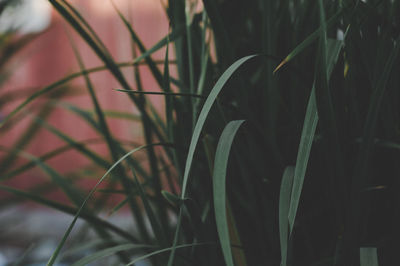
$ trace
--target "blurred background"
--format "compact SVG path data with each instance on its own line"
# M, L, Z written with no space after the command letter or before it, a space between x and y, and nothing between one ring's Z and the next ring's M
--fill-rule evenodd
M52 8L47 0L0 0L0 54L0 120L28 96L44 87L80 70L71 45L70 36L81 55L87 69L104 65L87 45ZM67 108L72 105L88 111L94 110L82 76L61 86L52 93L44 96L29 105L29 110L21 113L0 131L0 174L5 185L23 189L35 189L47 178L37 166L7 181L7 174L30 161L11 149L17 148L38 157L65 146L65 142L36 123L34 117L38 116L79 143L87 141L91 149L101 154L107 151L105 144L95 140L99 137L90 126ZM72 218L58 212L45 210L36 204L20 205L7 193L0 191L0 265L6 265L10 258L20 255L22 250L26 250L29 243L45 241L46 245L39 245L38 256L48 257L52 249L46 250L47 245L53 247L57 238L62 234ZM68 1L77 8L98 34L114 58L115 62L130 62L134 57L130 35L110 1L86 0ZM109 124L114 136L134 146L142 137L142 127L134 121L136 112L126 94L112 90L119 88L112 76L104 70L90 75L101 105L104 110L113 110L115 117L126 115L129 119L117 119L109 118ZM168 33L168 22L162 3L158 0L113 0L117 7L131 22L146 48L150 48ZM104 172L94 167L93 163L72 149L47 161L50 166L66 176L84 175L93 179L85 179L83 186L92 187ZM139 69L145 90L153 91L157 89L155 82L146 66L140 66ZM133 82L134 74L132 67L126 67L123 72L129 82ZM163 62L166 51L160 50L153 55L153 59ZM54 105L43 105L43 99L52 97L56 100L62 96L62 101L54 101ZM150 97L156 108L163 108L160 97ZM50 198L63 201L61 193L51 190ZM119 223L123 223L123 217L115 217ZM39 236L43 239L34 240Z

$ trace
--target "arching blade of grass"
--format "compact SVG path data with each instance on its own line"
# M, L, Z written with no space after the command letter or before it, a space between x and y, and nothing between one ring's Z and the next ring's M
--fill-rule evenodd
M152 256L164 253L173 249L179 249L193 247L207 245L212 245L215 243L196 243L192 244L184 244L173 247L166 248L155 251L145 255L139 257L124 266L129 266L134 264L140 261L148 258Z
M229 155L234 138L239 128L243 124L244 120L230 121L222 132L217 148L215 158L213 174L213 187L214 207L217 229L220 242L225 261L228 266L234 266L233 260L229 235L228 226L226 202L226 178Z
M160 141L164 141L165 137L156 126L157 124L161 129L161 131L165 131L164 123L159 117L158 113L154 109L150 103L147 103L144 97L135 98L135 94L128 94L134 101L141 113L144 135L146 143L153 143L153 130ZM151 175L154 182L154 191L159 200L157 202L158 208L157 208L161 221L161 225L165 227L167 223L167 217L161 195L161 183L157 163L157 158L155 152L151 146L147 151L151 171ZM141 53L145 53L146 49L136 34L128 21L117 8L115 4L111 1L115 10L116 10L119 16L130 33L132 39L138 47ZM149 56L145 59L155 79L162 89L163 79L161 73L151 58ZM149 105L155 118L156 122L153 121L146 111L145 105ZM120 83L125 90L132 90L124 84L120 78L117 78ZM168 46L168 39L166 44Z
M315 93L315 84L311 91L306 111L302 132L296 160L296 164L294 172L293 185L291 196L289 212L288 216L290 229L290 234L292 231L299 203L309 158L317 124L318 124L318 114ZM336 62L343 43L338 41L328 40L328 65L327 67L329 76L330 75Z
M62 239L59 244L56 248L52 255L47 264L49 266L54 264L57 257L65 243L75 224L80 215L84 209L85 206L88 201L95 192L97 188L112 171L115 168L123 161L134 153L143 149L155 146L167 145L169 144L161 143L157 143L153 144L150 144L142 146L132 150L123 156L108 169L107 171L100 179L92 189L86 197L74 216L73 220L66 231Z
M285 169L283 174L279 196L279 228L280 236L281 258L281 266L286 266L287 260L287 253L289 234L289 222L288 218L292 189L294 173L294 167L288 165Z
M377 248L369 247L367 248L360 248L360 266L377 266L379 265L378 260Z
M185 169L182 186L181 199L185 198L186 189L190 171L196 147L202 130L205 122L213 104L225 84L236 70L244 63L257 55L251 55L242 58L238 60L229 67L220 77L208 96L206 101L203 106L196 124L192 137L189 149L185 166Z
M122 244L116 246L104 249L93 253L88 256L87 256L72 264L71 266L84 266L94 262L100 259L116 254L117 252L137 249L150 248L154 246L147 245L127 244Z
M184 200L191 167L193 161L194 153L198 143L202 129L213 104L226 83L236 70L243 64L250 59L255 57L257 55L251 55L242 58L238 60L229 67L221 76L216 83L212 89L205 102L200 113L193 132L186 161L182 185L181 188L181 200ZM178 239L182 215L182 206L181 206L174 238L171 252L168 263L168 266L172 266L173 264L175 253L175 248Z
M275 68L274 73L278 71L281 67L290 61L296 56L309 46L315 41L317 40L320 35L322 28L320 27L315 31L311 34L303 41L291 51L279 65ZM326 22L328 28L334 25L341 17L345 10L343 7L343 9L339 11Z
M70 42L79 65L81 70L84 74L83 76L90 96L95 109L95 112L97 116L97 121L96 125L98 128L98 132L104 136L110 154L113 161L117 161L120 153L120 145L116 142L111 133L107 123L104 116L103 111L98 101L94 88L84 65L83 61L75 44L72 38L70 38ZM145 240L147 240L150 238L146 229L143 218L135 200L131 197L127 197L132 213L133 219L137 218L136 219L138 222L138 228ZM133 189L131 182L126 174L124 167L121 165L116 166L116 175L128 195ZM133 165L136 166L139 164L134 161ZM104 195L103 198L105 199L109 195ZM100 206L103 204L99 201L98 206ZM140 166L140 171L143 172L142 168ZM131 160L127 161L130 162Z
M29 192L24 191L2 185L0 185L0 190L2 190L15 195L22 198L27 199L42 205L68 214L73 215L77 213L78 209L73 207L56 202ZM97 225L103 228L111 231L121 237L129 241L134 242L139 242L136 238L128 232L110 223L84 211L80 213L80 218L86 221Z

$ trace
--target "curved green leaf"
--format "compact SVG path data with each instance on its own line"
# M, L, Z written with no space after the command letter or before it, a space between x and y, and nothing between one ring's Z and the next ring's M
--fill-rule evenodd
M156 255L169 251L173 249L177 249L184 248L192 247L204 245L210 245L215 243L194 243L192 244L184 244L173 247L166 248L155 251L139 257L124 266L129 266L134 264L140 261L148 258L152 256Z
M52 255L47 264L47 266L53 265L64 244L72 230L85 205L97 189L98 187L111 172L116 167L129 156L136 152L149 147L165 145L167 144L160 143L156 143L154 144L150 144L139 147L130 151L123 156L116 162L112 165L91 190L82 203L68 228L59 244L56 248Z
M221 76L216 83L212 89L205 102L200 113L193 132L186 161L183 180L181 194L182 201L185 197L186 189L190 171L193 160L195 150L200 137L201 132L209 112L210 112L212 106L222 89L225 84L236 70L243 64L250 59L258 55L251 55L242 58L233 63ZM181 214L182 210L178 217L178 225L176 229L171 252L169 259L168 266L172 265L174 260L175 248L178 240L177 239L179 235Z
M153 246L145 245L126 244L123 244L104 249L93 253L88 256L87 256L72 264L71 266L84 266L103 258L116 254L117 252L135 249L152 247Z
M300 141L297 156L292 190L288 217L289 219L290 233L292 231L302 189L307 168L308 162L315 133L319 118L317 109L315 91L315 84L314 84L309 98ZM327 67L328 75L330 75L336 62L343 43L339 41L328 39L327 56Z
M215 100L225 84L236 70L244 63L257 55L251 55L242 58L238 60L229 67L221 76L211 91L204 104L200 113L194 129L191 141L185 166L185 170L183 179L182 188L181 199L184 199L188 180L191 167L194 155L195 150L202 130L207 117Z
M244 120L230 121L222 132L217 148L215 158L213 174L213 187L214 207L217 229L219 238L225 261L228 266L234 266L230 242L226 209L226 176L228 161L232 144L235 136L238 130L244 121Z

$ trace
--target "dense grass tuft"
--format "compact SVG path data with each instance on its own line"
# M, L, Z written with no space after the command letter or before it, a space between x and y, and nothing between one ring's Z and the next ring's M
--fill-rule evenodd
M107 244L73 265L83 265L113 254L122 264L131 265L144 258L154 265L294 265L399 265L400 261L397 255L400 217L399 207L400 111L399 95L400 1L357 0L327 1L280 1L202 0L203 9L196 14L188 5L193 1L169 0L165 10L170 22L170 33L151 48L146 49L130 22L115 5L116 11L139 53L131 64L122 64L115 61L93 29L67 0L49 0L52 5L91 48L105 65L87 70L75 48L80 71L31 94L1 122L2 131L32 102L77 77L84 77L93 105L91 112L50 100L47 106L62 105L68 111L73 112L95 129L108 147L109 154L97 154L47 123L44 118L32 118L37 126L43 127L66 142L66 149L73 148L86 156L105 173L85 199L81 191L44 161L64 151L58 150L41 157L28 156L22 150L25 145L15 146L6 160L12 161L18 156L28 157L32 163L1 173L2 179L10 179L36 165L51 177L54 187L59 187L69 198L74 207L53 202L29 191L22 191L1 185L0 189L23 198L74 215L73 221L47 264L55 263L78 217L83 218ZM124 93L140 111L141 117L112 113L116 116L143 125L144 145L129 152L124 143L111 134L106 118L113 112L100 107L90 73L107 69L121 86L115 93ZM132 235L96 217L95 207L103 197L94 197L94 203L87 201L110 172L121 186L125 199L113 212L127 204L138 227L138 235ZM141 87L138 70L135 85L129 84L120 68L135 67L139 64L147 64L161 91ZM148 97L151 93L165 98L165 111L157 113ZM160 63L152 60L152 54L160 48L166 52L165 61ZM137 159L134 153L140 149L145 151L146 163ZM170 64L168 52L173 47L175 56L174 65ZM177 76L170 75L172 66L177 68Z

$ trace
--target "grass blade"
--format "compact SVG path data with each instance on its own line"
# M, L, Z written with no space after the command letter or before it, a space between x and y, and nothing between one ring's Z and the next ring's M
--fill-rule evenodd
M72 221L59 244L56 248L52 255L47 264L47 266L49 266L53 265L60 252L72 230L77 220L84 208L86 204L91 197L95 192L97 188L112 171L115 168L123 161L134 153L141 150L152 146L163 145L168 145L166 144L160 143L156 143L154 144L150 144L142 146L132 150L121 157L118 161L114 163L100 179L92 189L86 197L76 213Z
M131 24L129 22L123 15L119 9L117 7L114 2L115 1L111 1L112 4L114 9L128 30L130 34L132 39L139 49L141 53L142 54L146 54L147 50L142 42L136 33L133 29ZM155 63L152 59L151 56L146 56L145 60L152 74L159 85L160 86L162 86L162 82L163 78L161 73L159 69L157 67Z
M238 60L229 67L220 77L208 96L206 101L203 106L195 126L190 144L186 162L185 169L182 186L181 199L184 199L186 191L187 184L192 163L194 155L195 150L203 127L211 108L217 97L223 88L225 84L236 70L244 63L257 55L251 55L242 58Z
M77 208L62 204L58 202L50 200L32 193L16 189L11 187L0 185L0 190L2 190L15 195L22 198L27 199L40 204L48 207L68 214L73 215L77 213ZM95 216L83 211L80 215L80 218L86 221L97 225L109 230L113 232L119 236L129 241L134 242L139 242L136 238L128 232L121 229L121 228L117 227L110 223Z
M1 181L9 179L26 171L36 166L37 165L36 161L33 161L26 163L13 170L7 172L1 175L0 180ZM69 144L67 144L42 155L37 159L43 162L44 162L72 149L76 148L76 146ZM85 146L91 144L96 144L103 143L103 139L101 138L98 138L94 139L89 139L81 141L76 143L76 145L81 146ZM0 145L0 150L6 152L13 152L8 148Z
M378 266L378 259L377 248L371 247L367 247L369 248L360 248L360 266Z
M236 70L243 64L250 59L255 57L257 55L251 55L242 58L233 63L221 76L216 83L212 89L204 104L200 113L193 132L186 161L182 185L181 188L181 199L184 200L185 198L186 189L196 147L198 143L202 129L213 104L226 83ZM170 266L173 264L175 253L175 249L179 233L182 215L182 206L181 206L174 238L170 256L169 259L168 266Z
M244 120L230 121L222 132L217 148L215 158L213 174L213 188L214 206L217 229L220 242L225 261L228 266L234 266L233 260L230 241L228 228L226 200L226 174L231 147L235 136L239 128L243 124Z
M293 186L291 196L289 213L288 215L289 219L290 233L292 232L296 214L304 181L306 171L316 128L319 119L318 115L315 92L315 85L313 85L307 107L299 146L294 174ZM327 67L328 75L330 75L337 60L338 56L343 44L342 42L328 40L332 44L328 46L328 65Z
M100 166L107 169L110 165L110 163L106 160L96 153L83 146L77 145L78 141L75 140L49 124L40 118L39 117L35 117L36 122L40 124L50 132L52 133L59 138L72 146L75 146L77 151L81 152L84 155L94 162L95 162Z
M281 266L287 266L287 253L289 234L289 223L288 218L293 181L294 173L294 167L288 166L285 170L283 174L279 196L279 228L280 236L281 258Z
M361 217L360 208L362 205L362 190L370 183L368 173L369 168L368 164L372 155L372 150L374 142L374 135L375 135L378 122L378 117L388 82L395 62L398 58L398 55L400 51L400 37L394 42L394 46L389 56L377 82L370 100L366 122L363 131L363 137L356 162L351 188L351 204L347 211L347 218L344 236L344 252L343 259L348 260L347 256L353 256L356 248L360 232L359 224Z
M154 95L173 96L184 96L196 98L205 98L205 96L199 94L189 93L171 92L166 92L148 91L137 91L131 90L115 89L116 91L129 93L144 94Z
M152 208L149 202L147 195L146 195L144 190L137 177L135 170L131 168L134 178L134 180L138 189L139 195L140 196L144 206L145 211L148 217L154 233L158 241L160 246L166 246L167 244L167 239L165 235L165 233L160 225Z
M309 46L315 41L317 40L320 35L320 33L322 29L322 26L315 31L311 34L303 41L291 51L279 65L275 68L274 73L276 73L282 66L286 64L290 61L296 56ZM339 19L340 19L344 11L344 9L343 9L339 11L326 22L327 26L328 27L332 26Z
M118 252L122 251L126 251L136 249L149 248L153 246L145 245L126 244L122 244L116 246L104 249L93 253L88 256L87 256L72 264L71 266L84 266L94 262L98 260L115 254Z
M211 245L215 243L195 243L193 244L184 244L173 247L166 248L155 251L142 256L136 259L125 265L125 266L129 266L134 264L140 261L148 258L152 256L156 255L169 251L173 249L177 249L193 247L205 245Z

